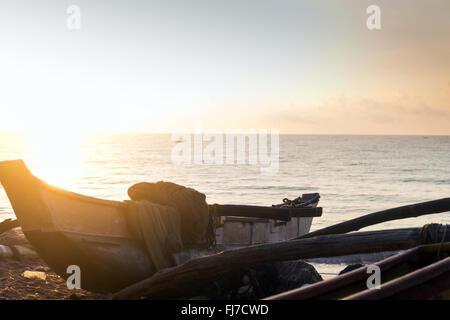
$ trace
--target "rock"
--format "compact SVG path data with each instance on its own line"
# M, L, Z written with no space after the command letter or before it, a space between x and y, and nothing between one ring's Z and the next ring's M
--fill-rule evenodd
M323 280L320 275L313 266L303 261L299 260L264 264L245 270L239 270L223 274L220 280L215 281L215 287L217 291L212 295L207 295L214 299L222 299L251 300L264 298L282 292L300 287L306 284L311 284Z
M251 300L260 299L289 290L301 287L306 284L311 284L322 280L322 278L312 265L300 260L296 261L291 261L263 264L247 269L238 269L232 270L211 276L209 280L201 281L193 281L180 286L168 288L162 296L178 298L182 295L187 299L200 296L207 297L212 300Z
M278 285L275 290L272 294L274 294L301 287L307 285L315 283L323 280L321 276L315 269L312 265L300 260L295 261L289 261L279 262L275 263L278 273Z

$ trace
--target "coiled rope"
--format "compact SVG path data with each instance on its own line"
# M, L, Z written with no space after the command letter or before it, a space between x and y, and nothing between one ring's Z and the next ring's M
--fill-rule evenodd
M434 223L430 224L427 224L422 227L420 231L420 242L425 245L428 244L434 244L438 243L440 244L437 251L437 257L438 261L440 259L440 255L441 249L446 238L447 229L448 225L445 225ZM441 239L439 239L439 236L441 232L441 228L444 228Z

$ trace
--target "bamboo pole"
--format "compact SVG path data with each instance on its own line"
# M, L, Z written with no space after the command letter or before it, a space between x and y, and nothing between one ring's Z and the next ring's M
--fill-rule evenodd
M295 239L302 239L331 234L344 234L353 231L357 231L365 227L370 226L384 222L394 220L416 217L424 215L440 213L450 211L450 198L443 198L436 200L398 207L377 212L366 215L340 223L294 238Z
M286 221L290 221L292 217L320 217L322 214L322 208L313 208L309 207L301 208L292 208L270 207L261 206L239 205L226 205L214 204L209 206L209 210L217 216L230 216L247 217L271 219Z
M372 252L389 251L406 249L423 244L423 228L407 228L379 231L360 232L348 234L328 235L312 238L257 245L224 251L216 254L190 260L178 266L161 270L151 277L130 286L113 295L113 299L136 299L141 297L154 298L162 298L159 294L169 287L179 286L194 281L198 282L223 272L238 268L246 268L263 263L291 260L324 257L328 257ZM435 237L441 241L450 241L450 232L446 232L447 226L438 228ZM442 238L445 233L445 239Z

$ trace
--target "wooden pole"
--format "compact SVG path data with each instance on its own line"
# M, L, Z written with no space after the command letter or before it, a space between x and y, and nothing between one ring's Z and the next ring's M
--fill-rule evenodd
M209 206L209 210L217 216L227 216L248 217L259 218L274 219L284 221L290 221L292 217L318 217L322 215L322 208L312 208L308 207L304 208L291 208L269 207L261 206L239 205L224 205L214 204Z
M339 223L304 235L293 239L302 239L314 237L322 235L337 234L341 234L359 230L365 227L393 220L416 217L424 215L440 213L450 211L450 198L445 198L441 199L420 203L398 207L377 212L366 215L340 223Z
M240 268L246 268L263 263L301 259L338 256L344 255L406 249L423 244L423 228L406 228L380 231L360 232L349 234L318 236L320 237L258 245L224 251L219 253L190 260L178 266L161 270L149 278L132 285L114 294L112 299L136 299L141 297L156 298L163 298L159 294L169 287L179 286L194 281L198 282L222 272ZM450 241L450 232L446 232L446 227L440 226L435 233L436 239L444 241ZM445 233L445 239L442 238Z

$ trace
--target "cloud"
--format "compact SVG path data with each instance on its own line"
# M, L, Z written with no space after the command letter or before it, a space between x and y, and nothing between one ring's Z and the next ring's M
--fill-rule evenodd
M450 106L448 102L443 102L437 106L430 103L407 95L398 97L382 99L378 98L340 96L327 99L313 105L299 105L282 108L272 108L270 112L258 116L260 123L277 123L282 131L292 133L348 134L450 134Z

